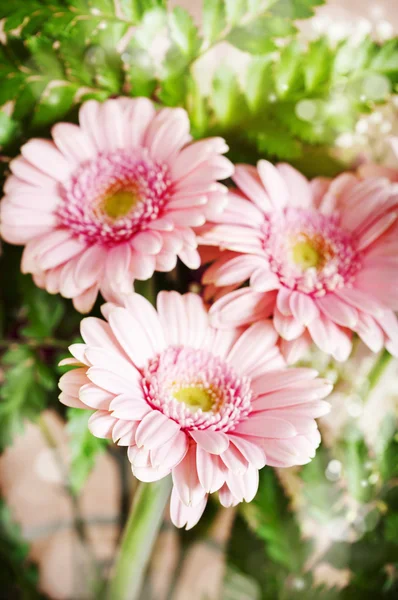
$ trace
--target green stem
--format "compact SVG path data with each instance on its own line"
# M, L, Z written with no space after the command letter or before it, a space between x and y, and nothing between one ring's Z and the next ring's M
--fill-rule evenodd
M109 586L107 600L139 600L143 580L154 542L163 519L163 512L171 490L171 478L168 477L153 483L141 483L134 497L129 518L126 524L116 563L114 574Z
M365 400L366 400L370 393L375 387L381 378L393 357L387 350L384 350L378 358L368 375L368 383L369 385L367 394Z

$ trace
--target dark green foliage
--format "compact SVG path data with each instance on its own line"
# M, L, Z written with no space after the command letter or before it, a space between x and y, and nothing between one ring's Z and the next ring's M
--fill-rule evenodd
M28 557L29 548L27 543L24 541L19 528L13 521L11 513L2 500L0 500L0 557L1 561L0 578L0 586L1 588L0 597L8 600L38 600L43 597L37 592L38 574L36 568L29 562Z
M92 435L88 428L87 424L92 412L84 410L70 408L67 412L68 421L67 425L67 429L69 436L69 445L71 452L71 462L69 470L69 482L72 492L77 496L80 491L96 462L97 456L107 448L108 440L98 438Z

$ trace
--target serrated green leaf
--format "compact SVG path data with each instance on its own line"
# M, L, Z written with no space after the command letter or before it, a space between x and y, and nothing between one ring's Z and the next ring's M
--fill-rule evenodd
M273 560L287 568L293 573L301 570L308 555L310 545L304 541L294 515L289 510L287 500L273 470L265 468L260 473L260 480L259 489L255 498L251 503L242 505L241 510L249 525L266 543L265 547L267 553Z
M285 160L290 161L298 158L302 156L303 150L302 146L293 135L281 126L274 123L269 123L261 132L256 135L256 142L259 153L263 156L273 157L279 160Z
M247 0L224 0L225 4L227 22L231 25L237 24L241 18L246 12L248 7L247 4Z
M354 44L349 40L342 42L338 48L335 56L333 70L337 75L346 75L350 73L357 72L366 67L372 56L375 50L375 46L370 38L365 38L360 43Z
M222 65L216 72L213 81L213 87L212 104L217 118L222 127L237 126L240 120L244 119L248 112L246 101L238 83L236 75L231 70Z
M65 311L65 306L60 296L56 295L50 295L45 291L35 286L30 276L25 276L21 278L21 288L23 296L23 301L26 308L26 315L29 323L22 330L22 334L29 338L41 339L52 336L61 321Z
M188 59L192 59L196 54L200 45L200 41L197 29L190 14L182 8L177 6L169 15L169 19L168 19L171 37L172 40L180 50Z
M5 145L10 141L17 130L18 124L10 117L4 112L0 110L0 146Z
M6 505L4 501L0 499L0 554L2 558L2 568L0 574L0 584L4 598L19 598L22 600L38 600L42 597L37 590L38 580L38 573L37 568L29 561L29 548L28 544L22 535L20 527L13 521L13 517L10 510Z
M291 35L295 32L295 28L292 22L278 17L272 17L264 16L250 21L246 26L238 26L233 28L226 38L231 44L243 51L255 54L266 54L270 52L275 48L275 44L272 38L279 37L285 37Z
M305 86L308 92L312 92L325 83L329 81L333 60L333 54L329 46L328 41L324 38L319 38L321 39L310 42L307 53L305 57L303 66L304 74Z
M208 45L213 43L224 29L226 24L224 0L204 0L203 5L202 25L204 38Z
M325 0L278 0L277 2L273 3L272 12L288 19L303 19L311 17L314 15L314 9L319 6L325 4Z
M276 62L276 66L274 74L275 86L279 97L284 98L290 94L290 93L301 86L303 80L302 59L299 42L294 40L284 48L281 52L279 61Z
M48 381L43 387L43 371L39 372L43 364L34 351L27 346L22 344L14 348L10 347L1 360L6 367L4 373L4 381L0 390L0 451L11 443L14 437L22 432L25 419L34 421L45 407L46 401L46 391L48 387Z
M202 96L200 87L197 81L192 77L188 79L188 88L186 100L186 107L190 118L192 133L195 138L201 138L209 125L209 113L208 100Z
M39 101L36 105L32 119L32 126L41 126L51 124L62 119L66 115L73 105L75 95L78 89L78 85L62 81L59 82L55 81L48 85L40 97Z
M79 409L69 408L67 412L67 429L69 436L69 445L71 452L71 460L69 474L69 482L72 490L76 495L79 493L96 463L98 456L104 452L108 444L107 440L101 439L94 436L88 429L88 421L93 412Z
M253 112L258 112L270 102L269 98L275 95L275 90L273 72L273 64L269 57L265 57L263 58L257 58L252 60L247 70L244 90L249 106Z

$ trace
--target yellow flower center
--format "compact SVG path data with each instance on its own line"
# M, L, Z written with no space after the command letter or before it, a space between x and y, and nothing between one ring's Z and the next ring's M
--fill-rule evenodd
M214 401L210 393L206 390L200 387L185 387L180 389L173 393L174 398L179 402L183 402L194 412L197 410L202 409L203 413L212 410L213 405Z
M102 210L110 219L115 220L126 216L130 211L138 203L139 199L133 192L125 191L122 190L106 197L103 201L101 206Z
M316 268L320 267L323 262L323 257L319 249L309 241L302 241L298 242L292 247L292 251L293 261L298 265L304 270L315 267Z

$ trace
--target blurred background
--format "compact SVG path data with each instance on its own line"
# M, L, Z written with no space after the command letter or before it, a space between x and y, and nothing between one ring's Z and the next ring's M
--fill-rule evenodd
M373 355L358 343L350 360L339 366L314 351L306 361L335 383L332 414L320 421L324 441L314 462L301 468L279 470L263 469L259 494L250 505L243 505L238 515L235 509L221 510L211 504L201 522L192 532L177 531L169 524L167 515L153 555L142 600L251 600L338 599L360 600L398 597L398 362ZM7 438L1 439L4 451L0 459L1 520L0 561L0 597L5 600L45 598L72 600L101 597L101 585L93 588L111 569L120 533L136 487L123 452L92 437L87 430L87 415L70 408L67 417L56 402L57 363L66 353L66 346L78 336L79 315L73 315L65 300L49 296L19 275L19 255L17 249L7 249L7 272L1 273L2 307L7 320L2 326L9 339L0 340L3 356L0 374L3 399L12 398L12 408L0 409ZM398 26L398 3L391 0L328 0L311 19L298 23L304 41L326 36L334 43L347 38L361 40L368 35L380 43L396 37ZM337 136L331 154L347 164L358 159L379 160L398 170L398 162L390 149L389 138L398 131L396 95L381 108L360 117L353 131ZM249 55L223 42L195 64L196 77L204 94L209 90L215 71L222 63L240 74L247 69ZM200 25L201 2L194 0L172 0L169 5L186 7ZM162 42L149 41L154 53L162 53Z

